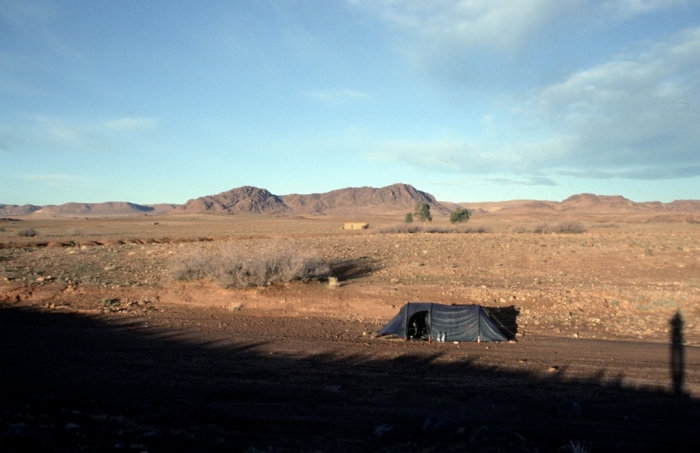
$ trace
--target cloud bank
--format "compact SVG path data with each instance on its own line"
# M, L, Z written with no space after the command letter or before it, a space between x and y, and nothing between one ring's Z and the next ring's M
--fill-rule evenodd
M414 166L435 171L479 174L507 172L535 177L573 176L592 178L668 179L700 176L700 86L700 27L684 30L632 53L621 54L604 63L572 73L555 83L535 88L521 95L502 96L497 103L498 112L488 119L490 132L487 137L477 140L452 139L387 141L374 143L370 157L383 160L400 160ZM500 116L515 122L516 126L498 127ZM627 2L640 8L661 2Z

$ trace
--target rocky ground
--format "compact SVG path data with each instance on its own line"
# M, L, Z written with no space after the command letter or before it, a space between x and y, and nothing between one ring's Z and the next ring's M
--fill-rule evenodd
M77 225L50 221L34 226L42 234L35 238L18 238L10 227L0 234L0 323L3 370L2 440L18 449L42 451L189 451L193 449L238 451L554 451L572 443L597 451L654 451L660 445L674 445L682 452L700 418L696 397L700 391L700 266L700 229L690 224L641 225L588 222L585 234L514 233L515 224L501 223L480 234L378 234L340 231L333 222L286 219L233 224L215 220L175 220L108 221ZM274 239L318 254L330 263L341 285L335 289L322 282L276 284L261 288L223 289L210 281L178 282L169 277L170 265L188 253L215 254L228 247L255 248ZM511 328L516 344L428 344L378 338L373 335L407 301L483 304ZM683 321L683 391L674 395L669 367L669 323L678 313Z

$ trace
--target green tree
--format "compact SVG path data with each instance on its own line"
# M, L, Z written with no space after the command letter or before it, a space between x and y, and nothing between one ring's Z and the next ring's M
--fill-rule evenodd
M427 220L428 221L432 222L432 217L430 214L430 206L426 203L417 203L415 207L415 215L421 223Z
M408 224L409 223L413 223L413 214L411 213L407 213L405 217L404 222Z
M471 215L471 211L457 206L456 210L451 213L450 218L450 222L453 224L458 223L462 223L466 222L470 219Z

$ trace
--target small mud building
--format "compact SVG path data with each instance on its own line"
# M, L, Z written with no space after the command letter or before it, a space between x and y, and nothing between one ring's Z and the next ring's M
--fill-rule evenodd
M367 223L345 223L342 229L349 230L367 229L369 228L369 224Z
M505 342L509 340L499 326L499 322L491 315L489 311L478 305L449 305L427 302L419 302L415 303L408 303L401 308L399 314L378 332L376 336L392 335L405 339L424 339L429 341L492 342Z

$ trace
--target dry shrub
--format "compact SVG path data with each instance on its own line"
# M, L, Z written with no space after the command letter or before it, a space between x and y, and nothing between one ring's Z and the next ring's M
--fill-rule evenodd
M373 231L374 234L391 234L414 233L488 233L492 231L489 227L481 226L470 226L463 224L459 224L444 226L417 224L407 224L396 224L378 228Z
M262 286L272 283L289 282L297 280L306 281L327 278L330 274L330 266L322 259L314 255L302 252L290 244L282 242L273 242L265 246L251 250L247 250L237 245L223 247L216 255L204 256L197 253L184 256L171 264L170 269L171 277L178 280L194 280L206 277L215 281L225 288L255 286Z
M554 232L561 234L579 234L587 232L587 229L584 224L578 221L566 221L558 223L554 226Z
M513 233L520 234L529 232L529 230L525 227L521 225L517 226L516 226L511 230Z
M34 237L38 235L38 232L32 228L27 228L29 229L24 229L17 231L16 235L20 237Z
M547 234L552 232L551 227L551 225L544 223L539 223L541 224L537 224L532 227L532 232L538 234Z
M579 234L587 232L586 227L581 222L575 221L565 221L552 225L544 223L535 225L532 230L533 233L542 234L549 234L553 233L562 234Z
M209 267L215 257L205 256L198 253L192 253L183 256L170 263L168 271L170 276L175 280L186 281L196 280L208 276L210 271Z

